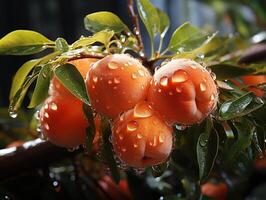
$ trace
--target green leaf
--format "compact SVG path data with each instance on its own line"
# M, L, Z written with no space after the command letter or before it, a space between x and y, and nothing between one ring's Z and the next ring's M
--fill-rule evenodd
M44 36L36 32L27 30L18 30L10 33L3 37L0 41L0 55L28 55L37 53L42 51L50 46L54 45L54 42L50 40Z
M98 32L93 35L94 36L88 37L84 37L75 42L72 46L73 48L77 48L87 46L92 44L96 42L99 42L107 46L111 39L114 35L114 31L103 30L103 31Z
M117 33L120 32L124 31L128 32L129 30L127 26L122 22L118 16L110 12L104 11L100 11L102 12L97 12L87 15L84 19L85 28L90 31L93 32L98 32L107 29L111 30Z
M173 34L170 40L169 44L167 48L168 51L179 52L183 52L190 51L199 47L207 40L208 40L211 35L203 32L199 29L198 28L193 26L189 23L187 22L180 26Z
M120 174L118 169L116 163L115 159L113 155L112 145L109 139L112 133L111 134L111 129L110 125L108 121L104 119L102 119L101 122L102 138L103 144L103 148L102 150L103 156L109 167L113 178L116 183L118 183L120 179Z
M165 35L168 30L170 25L170 21L168 15L164 12L161 10L157 8L158 15L160 20L160 27L159 31L160 31L161 38L164 38Z
M23 84L25 79L32 69L39 63L39 59L34 59L36 60L32 60L28 61L22 65L16 73L13 79L13 80L12 84L9 98L12 99L16 93L22 85Z
M197 143L197 159L199 167L199 179L202 180L206 178L209 174L213 167L216 158L218 153L219 141L218 135L216 131L212 131L213 125L212 126L212 122L209 118L206 123L205 130L199 137Z
M252 68L255 70L257 71L253 74L260 75L266 75L266 64L264 63L260 63L262 64L252 64L247 66L247 67Z
M67 41L63 38L57 38L55 42L56 49L61 52L65 52L69 50L69 47Z
M37 69L35 70L34 70L32 74L26 77L23 83L19 89L17 91L14 96L10 101L9 108L9 113L16 113L20 107L30 86L37 78L40 71Z
M67 63L57 67L54 71L55 75L63 85L64 86L75 96L88 105L90 104L89 98L87 94L85 83L83 78L80 73L74 65Z
M48 90L49 88L51 75L52 73L50 64L47 64L43 66L38 76L36 85L29 105L28 108L33 108L37 106L45 100L48 94Z
M137 6L140 17L146 28L151 39L153 39L154 38L156 34L160 32L160 20L159 15L156 8L151 4L149 0L137 0Z
M216 77L218 80L222 80L229 79L237 77L251 74L255 72L257 70L250 68L244 68L229 64L223 63L221 63L219 64L207 66L216 74Z
M224 159L227 163L230 162L234 161L236 157L237 156L243 151L251 145L252 138L253 132L254 134L255 129L254 125L248 120L244 118L242 118L241 117L240 122L233 122L233 124L235 127L237 131L237 140L227 148L226 149Z
M248 92L240 97L233 99L231 99L227 101L222 104L219 110L221 120L227 120L246 115L258 109L264 105L264 102L257 99L259 98L253 96L255 95L252 92Z
M95 135L95 129L96 131L95 127L93 115L93 111L92 111L91 107L86 104L83 104L83 112L85 115L89 123L89 125L86 129L86 149L87 153L91 153L93 148L93 142Z

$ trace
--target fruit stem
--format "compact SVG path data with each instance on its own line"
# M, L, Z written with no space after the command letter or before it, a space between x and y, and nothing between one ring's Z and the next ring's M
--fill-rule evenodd
M140 28L138 16L135 13L134 8L134 4L133 0L128 0L128 11L132 22L134 35L135 35L139 45L141 51L142 49L143 51L144 46L141 36L140 32Z

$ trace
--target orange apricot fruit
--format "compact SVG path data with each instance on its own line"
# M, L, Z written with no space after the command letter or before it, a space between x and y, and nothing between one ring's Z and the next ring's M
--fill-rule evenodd
M151 106L148 102L142 101L137 104L134 108L125 112L117 118L112 127L112 142L115 152L122 162L130 166L143 168L144 167L155 165L159 164L167 160L171 152L173 142L172 127L168 126L163 120L160 116Z
M228 189L227 185L224 183L220 183L216 184L209 182L207 182L201 186L201 190L202 194L208 197L210 197L214 199L215 200L225 200L227 199Z
M113 118L117 117L120 113L124 111L134 107L139 101L146 99L150 80L151 76L148 70L136 59L126 54L114 54L105 57L94 64L89 71L87 75L86 82L88 93L89 94L92 106L94 107L96 111L108 117Z
M177 123L185 125L189 125L200 122L213 111L217 103L218 93L215 82L209 71L208 71L198 63L192 60L186 59L173 59L158 69L155 73L150 86L148 96L148 100L157 111L161 114L168 124L173 124Z
M87 73L92 64L96 62L99 59L91 58L81 58L83 59L78 59L67 62L75 66L81 74L84 79L85 79ZM73 96L60 82L56 77L53 77L51 81L49 91L49 95L54 96L54 95L69 96Z

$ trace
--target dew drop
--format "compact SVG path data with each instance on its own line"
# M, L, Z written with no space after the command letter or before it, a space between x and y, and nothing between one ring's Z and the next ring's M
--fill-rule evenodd
M51 109L53 110L57 110L57 104L53 102L51 104Z
M11 118L16 118L18 114L16 112L12 111L10 111L9 114Z
M131 63L133 62L128 61L127 64L130 66L134 65Z
M195 64L191 64L190 67L193 69L197 69L197 66Z
M46 118L49 118L49 115L46 111L44 115Z
M49 125L46 123L45 122L44 127L47 131L48 130L50 129Z
M119 67L118 63L114 62L110 62L109 64L108 62L108 68L113 70L118 68Z
M131 131L130 132L137 130L138 126L138 125L137 121L131 120L133 121L129 121L127 125L127 131Z
M48 104L45 104L44 108L47 109L48 109Z
M123 135L120 134L119 137L120 140L123 140L124 136L123 138Z
M92 85L92 89L95 89L95 85Z
M173 94L173 92L169 92L169 95L172 96Z
M138 70L139 75L142 77L145 75L143 71L142 70Z
M126 148L123 147L121 150L123 151L121 152L126 152Z
M168 85L168 78L165 76L163 76L160 80L160 85L165 87L166 86Z
M204 59L205 57L206 56L202 53L198 53L197 56L199 59Z
M213 93L210 98L211 101L213 101L215 97Z
M133 78L131 79L136 79L137 77L138 76L134 73L132 73L131 77Z
M133 146L135 148L139 147L138 146L138 144L134 143Z
M175 83L180 83L184 82L188 80L188 75L186 71L182 70L178 70L176 71L175 71L172 77L172 82Z
M143 138L143 135L139 133L137 135L138 140L139 139Z
M108 84L112 84L112 80L108 80Z
M158 91L160 94L162 90L160 89L158 89Z
M206 92L206 87L207 87L205 83L200 83L200 91L204 92L205 90Z
M153 137L153 141L150 141L149 145L150 143L150 146L155 146L153 147L157 146L157 137L155 137L157 136Z
M182 88L180 86L176 86L176 91L177 93L181 93L182 92Z
M159 136L159 142L162 143L165 141L165 136L162 132Z
M115 77L114 80L114 81L115 84L119 84L120 82L120 78L119 77Z
M98 77L97 76L93 76L93 81L95 84L98 80Z
M118 88L115 86L112 88L115 90Z
M145 102L140 102L142 103L139 103L135 106L134 111L134 117L142 118L146 118L152 116L152 109L150 105L149 104Z

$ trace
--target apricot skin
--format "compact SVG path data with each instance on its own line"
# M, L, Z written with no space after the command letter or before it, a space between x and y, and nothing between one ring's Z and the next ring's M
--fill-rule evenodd
M257 76L242 76L241 78L245 85L256 85L266 83L266 76L264 75L261 75ZM265 92L261 89L260 89L253 87L249 87L248 90L253 92L256 96L261 97L263 97L264 93Z
M98 59L92 58L81 58L83 59L78 59L67 62L75 66L79 71L84 79L85 79L87 73L92 64L99 60ZM53 77L50 83L49 94L49 95L53 96L57 95L66 96L73 96L60 82L56 77Z
M215 200L225 200L227 199L228 189L227 185L224 183L220 183L216 184L208 182L201 186L201 192L206 196L213 198Z
M43 106L40 111L40 122L43 135L52 143L59 146L69 148L73 148L85 142L86 133L85 130L88 126L88 122L83 113L82 106L82 102L76 98L71 96L67 98L55 96L50 96L45 102Z
M161 114L168 124L173 124L177 123L185 125L189 125L200 122L213 111L217 102L218 93L217 88L213 79L209 72L206 69L196 62L188 59L175 59L164 65L155 72L148 95L148 101L151 102L153 107Z
M109 55L95 63L88 72L86 80L87 89L89 94L92 106L94 107L96 111L110 118L116 118L120 113L133 107L140 101L146 99L150 80L151 76L149 72L138 60L133 58L126 54L115 54L113 55Z
M157 114L155 110L151 108L147 102L141 102L133 109L127 111L116 120L112 128L112 137L114 150L120 159L126 164L130 166L143 168L144 167L155 165L159 164L167 160L171 152L173 140L172 129L171 127L165 124L161 117ZM150 116L146 115L146 117L136 116L136 107L141 104L143 108L143 106L149 106L149 111L151 114Z

